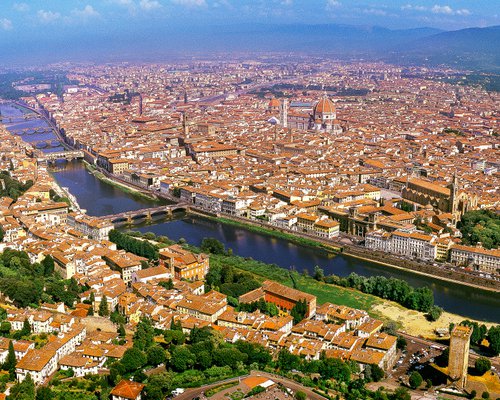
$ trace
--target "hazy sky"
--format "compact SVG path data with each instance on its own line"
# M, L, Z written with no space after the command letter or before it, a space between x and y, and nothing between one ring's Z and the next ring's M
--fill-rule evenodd
M500 0L348 0L52 0L0 0L0 49L9 54L15 49L34 49L51 48L55 51L67 47L69 51L76 41L82 46L101 48L103 42L126 44L127 40L134 41L167 40L170 32L190 32L213 26L263 23L268 24L299 23L309 24L324 23L363 25L375 25L392 28L432 27L449 30L475 26L500 25L499 12Z

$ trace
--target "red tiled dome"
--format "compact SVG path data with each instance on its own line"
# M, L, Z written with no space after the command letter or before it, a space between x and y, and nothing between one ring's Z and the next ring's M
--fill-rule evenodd
M336 112L334 104L331 100L326 97L324 97L317 103L314 110L315 114L317 113L328 114L328 113L332 114Z
M272 108L279 108L281 105L280 101L278 99L274 98L272 98L269 103L268 107L271 109Z

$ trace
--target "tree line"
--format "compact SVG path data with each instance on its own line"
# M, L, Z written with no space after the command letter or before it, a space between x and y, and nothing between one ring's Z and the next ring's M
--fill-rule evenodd
M381 276L364 277L354 273L345 278L334 275L324 276L316 271L315 276L316 280L321 280L327 283L334 284L339 286L352 288L360 291L364 293L371 294L389 300L394 301L410 309L425 312L430 312L434 304L434 295L431 289L427 287L412 288L405 280L393 278L388 278Z
M80 287L74 279L66 280L62 279L59 274L55 271L55 266L53 258L49 255L44 258L41 262L31 263L29 257L26 252L6 248L0 256L0 291L11 299L16 306L23 308L29 306L37 307L42 302L63 302L68 306L73 306L74 302L78 299L78 294L82 292L85 288Z
M124 250L142 257L148 258L150 260L156 260L159 258L159 254L158 247L152 244L148 241L134 238L127 234L126 234L114 229L109 232L109 240L117 245L118 248Z
M25 183L20 182L12 178L9 171L0 171L0 197L10 197L16 202L19 196L20 196L33 186L33 181L29 180Z

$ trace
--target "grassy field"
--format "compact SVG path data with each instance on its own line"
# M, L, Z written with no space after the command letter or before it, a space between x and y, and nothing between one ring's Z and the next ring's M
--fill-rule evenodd
M318 304L329 302L340 305L345 305L351 307L368 311L371 311L373 306L381 301L381 300L374 296L366 294L352 289L319 282L309 277L305 277L297 273L293 273L296 278L296 289L313 294L317 297Z
M354 290L317 281L311 277L302 275L294 271L287 270L276 265L263 263L249 258L244 258L236 256L230 256L212 255L211 258L216 262L230 265L237 269L246 271L254 274L259 281L267 279L273 280L290 287L294 287L299 290L315 295L319 304L327 302L370 311L374 305L382 301L374 296L362 293Z

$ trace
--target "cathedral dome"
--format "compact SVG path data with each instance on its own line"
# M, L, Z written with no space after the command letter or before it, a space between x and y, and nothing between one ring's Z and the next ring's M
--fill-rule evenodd
M325 96L317 103L314 109L314 113L317 114L335 114L336 110L333 102Z
M278 99L274 98L272 98L269 103L268 105L268 109L279 109L281 105L280 101Z

